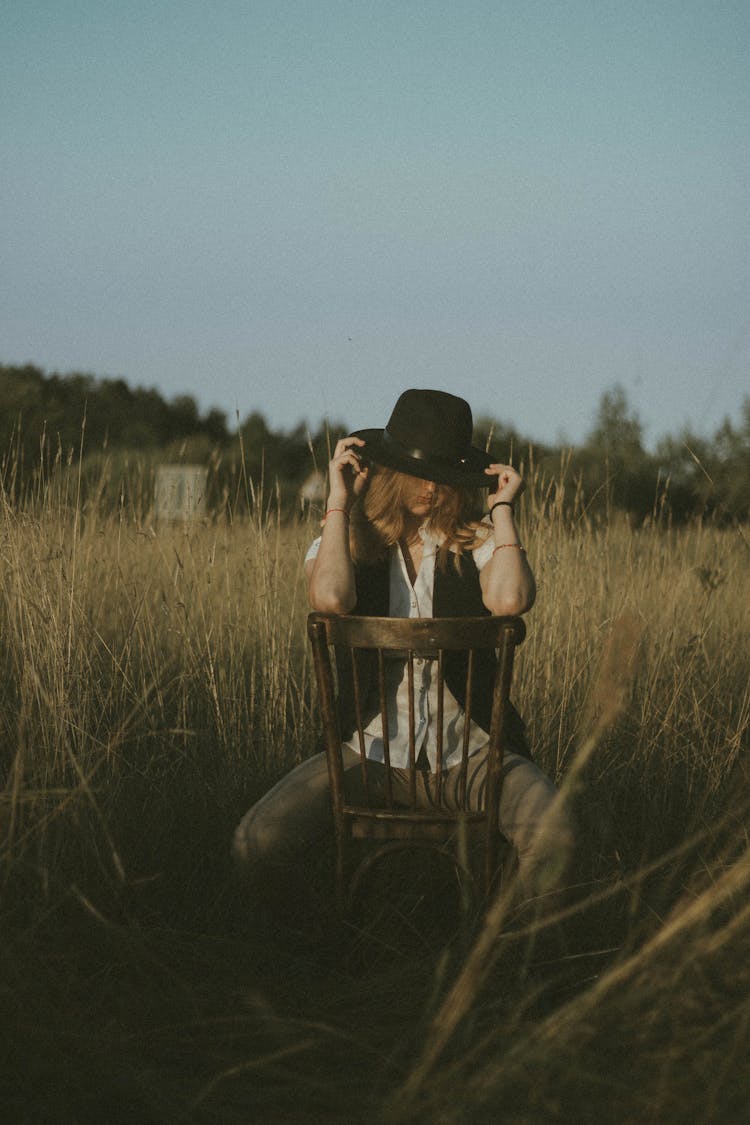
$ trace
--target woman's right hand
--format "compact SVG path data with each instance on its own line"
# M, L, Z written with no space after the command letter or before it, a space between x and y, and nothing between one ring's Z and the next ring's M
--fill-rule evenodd
M361 449L365 444L363 439L351 436L343 438L337 442L332 459L329 463L329 493L327 509L340 508L348 512L354 501L363 493L369 478L369 467L362 462Z

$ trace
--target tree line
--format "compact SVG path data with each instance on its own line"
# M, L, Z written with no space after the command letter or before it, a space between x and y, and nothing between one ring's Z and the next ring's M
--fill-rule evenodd
M349 428L341 421L322 424L313 432L302 422L290 431L271 429L261 411L252 411L231 432L224 412L213 408L202 414L193 396L183 394L167 401L156 389L132 388L122 379L99 378L86 374L48 374L33 365L0 367L0 482L7 496L17 500L40 488L62 470L77 465L85 489L113 502L147 505L155 465L164 461L199 463L208 466L212 506L239 509L272 495L291 511L296 504L300 486L314 469L324 469L333 445ZM624 389L617 384L604 393L584 443L566 448L537 442L502 420L478 417L475 438L498 458L533 466L537 478L559 488L562 474L587 511L597 514L614 507L641 521L657 513L680 522L693 517L746 521L750 515L750 396L745 398L738 423L726 419L711 437L685 430L662 439L652 452L645 448L641 421L629 404Z

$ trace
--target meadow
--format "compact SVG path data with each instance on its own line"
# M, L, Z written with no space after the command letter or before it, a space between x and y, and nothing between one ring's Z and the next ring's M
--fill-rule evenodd
M1 1096L7 1120L23 1122L353 1122L535 1125L542 1122L739 1122L750 1105L749 721L750 619L748 528L695 523L673 528L663 505L637 527L616 511L594 519L561 468L558 480L533 479L522 509L523 534L540 588L518 663L514 699L527 720L534 755L570 799L579 830L574 885L553 919L514 927L499 908L456 936L438 921L450 912L435 903L435 928L364 962L348 957L326 896L326 855L317 864L322 908L302 934L267 916L238 882L228 857L232 831L244 810L293 764L315 751L317 732L301 563L317 518L281 519L277 502L253 494L245 515L222 514L184 526L156 526L148 511L81 501L75 472L52 474L19 504L0 499L0 888Z

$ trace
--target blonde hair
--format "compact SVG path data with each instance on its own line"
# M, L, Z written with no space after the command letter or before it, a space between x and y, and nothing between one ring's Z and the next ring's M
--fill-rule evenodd
M405 496L413 484L413 477L382 466L373 466L368 487L364 495L352 508L350 530L350 546L354 562L373 562L383 558L389 549L404 536L406 527ZM438 564L445 569L450 554L454 555L455 567L459 567L459 557L463 551L478 545L477 532L481 524L477 516L481 509L477 490L438 484L433 506L426 521L428 530L442 541L438 551Z

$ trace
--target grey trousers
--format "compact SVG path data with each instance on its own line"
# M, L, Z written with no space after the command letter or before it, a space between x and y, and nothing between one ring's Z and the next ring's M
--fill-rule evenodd
M283 778L248 811L235 831L232 852L239 869L253 881L281 878L332 829L328 774L325 754L321 753L301 763ZM552 782L532 761L510 752L504 759L502 788L498 812L499 830L514 846L518 859L517 880L522 897L530 898L560 888L572 857L574 836L567 809ZM486 750L480 750L470 759L467 786L470 807L475 810L482 808L486 773ZM353 802L363 797L359 757L354 751L344 751L347 794ZM460 768L456 767L445 773L445 801L455 807ZM419 793L419 803L427 809L433 802L430 774L425 774ZM406 795L406 771L393 770L394 798L398 802L398 787L403 784ZM376 786L383 767L376 763L369 764Z

